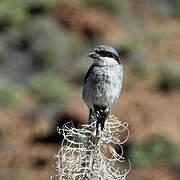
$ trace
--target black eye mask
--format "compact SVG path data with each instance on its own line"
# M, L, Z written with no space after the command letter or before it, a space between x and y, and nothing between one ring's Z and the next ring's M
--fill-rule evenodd
M119 63L120 63L119 58L118 56L113 53L112 53L108 51L96 51L96 53L103 57L106 57L113 58Z

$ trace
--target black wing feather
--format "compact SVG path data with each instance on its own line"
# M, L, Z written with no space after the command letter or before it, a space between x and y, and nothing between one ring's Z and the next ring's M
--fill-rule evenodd
M93 64L93 66L92 64L88 71L86 75L84 80L84 84L86 84L88 78L90 73L91 73L94 67L98 65Z

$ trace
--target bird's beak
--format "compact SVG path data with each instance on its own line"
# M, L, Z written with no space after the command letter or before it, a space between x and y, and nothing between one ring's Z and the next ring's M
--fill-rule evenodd
M94 51L90 53L89 54L88 56L92 58L98 58L100 56L95 52Z

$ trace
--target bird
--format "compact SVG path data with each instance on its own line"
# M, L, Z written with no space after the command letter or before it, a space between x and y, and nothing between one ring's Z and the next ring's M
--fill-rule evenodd
M103 131L105 124L105 122L109 116L110 115L113 104L118 100L122 88L123 72L123 66L121 63L120 58L117 52L113 47L106 45L98 45L90 52L88 56L93 59L93 63L90 67L85 77L84 82L82 93L82 96L85 103L89 109L88 125L94 122L96 123L94 130L95 128L96 130L96 134L98 131L100 125L101 131Z

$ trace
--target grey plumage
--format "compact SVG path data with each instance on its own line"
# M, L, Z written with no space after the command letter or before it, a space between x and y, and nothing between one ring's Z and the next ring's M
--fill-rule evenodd
M120 63L120 59L118 54L116 50L109 46L102 45L95 47L93 51L88 55L93 58L94 62L89 69L87 74L85 78L83 90L83 99L89 109L89 123L91 123L95 118L96 122L96 128L98 129L99 123L101 126L101 130L103 130L104 125L105 121L110 113L112 106L116 101L119 97L122 85L123 73L123 68L121 64Z

